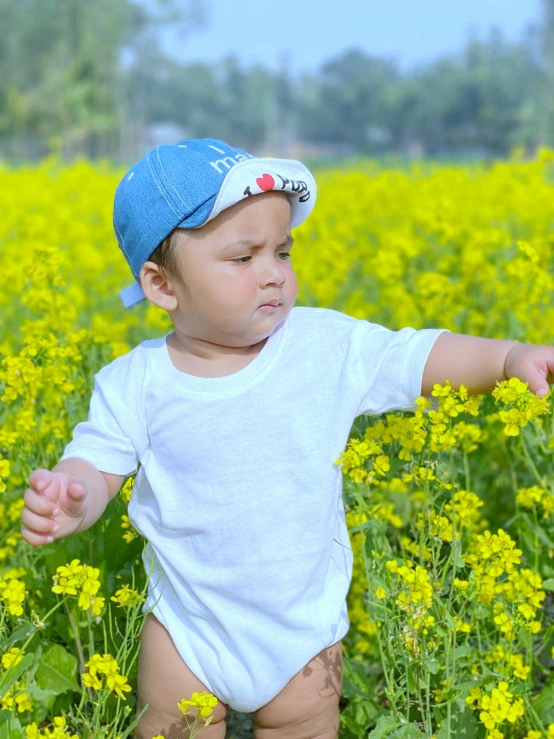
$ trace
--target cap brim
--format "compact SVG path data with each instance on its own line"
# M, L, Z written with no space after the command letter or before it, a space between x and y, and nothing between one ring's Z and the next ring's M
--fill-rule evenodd
M140 284L136 282L134 284L120 291L120 296L123 303L126 308L128 308L146 299L145 295Z

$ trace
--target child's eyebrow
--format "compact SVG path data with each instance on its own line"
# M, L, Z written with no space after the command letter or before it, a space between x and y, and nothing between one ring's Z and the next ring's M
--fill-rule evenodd
M228 244L223 248L221 249L221 253L224 253L232 249L236 248L240 246L249 247L256 246L256 248L262 248L256 245L256 241L252 239L242 239ZM283 241L278 246L289 245L293 245L294 239L291 234L286 234Z

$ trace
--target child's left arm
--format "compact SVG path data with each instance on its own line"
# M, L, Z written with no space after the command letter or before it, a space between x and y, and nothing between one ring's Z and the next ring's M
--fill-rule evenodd
M530 391L542 398L549 390L549 383L554 379L554 346L544 345L523 344L515 341L489 339L481 337L444 332L436 340L427 359L423 375L421 395L430 396L435 383L443 385L447 379L457 391L462 384L467 388L469 394L474 395L492 392L497 382L516 377L523 382L527 382Z

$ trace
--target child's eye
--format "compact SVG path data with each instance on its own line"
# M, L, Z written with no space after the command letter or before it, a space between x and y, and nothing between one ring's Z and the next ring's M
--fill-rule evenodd
M238 264L243 264L244 262L240 261L244 259L249 259L252 257L248 256L246 257L235 258L231 260L231 261ZM284 254L288 257L292 256L291 255L291 252L282 252L279 254Z

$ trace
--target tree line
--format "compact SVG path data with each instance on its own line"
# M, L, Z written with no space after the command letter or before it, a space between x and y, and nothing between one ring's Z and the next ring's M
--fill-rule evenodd
M470 38L461 50L410 70L400 70L398 62L353 48L325 61L315 73L291 74L286 57L276 72L258 64L245 68L232 54L213 64L180 62L164 51L160 32L167 27L177 28L182 40L209 21L202 0L95 0L86 4L79 0L0 0L0 158L39 158L55 150L70 159L75 156L133 158L137 152L129 148L145 128L161 122L173 122L190 137L216 137L255 152L264 148L275 152L291 141L335 151L371 155L392 152L431 156L505 156L517 145L531 152L539 146L554 146L554 0L543 0L542 24L529 27L518 42L507 41L499 29L492 29L486 38Z

